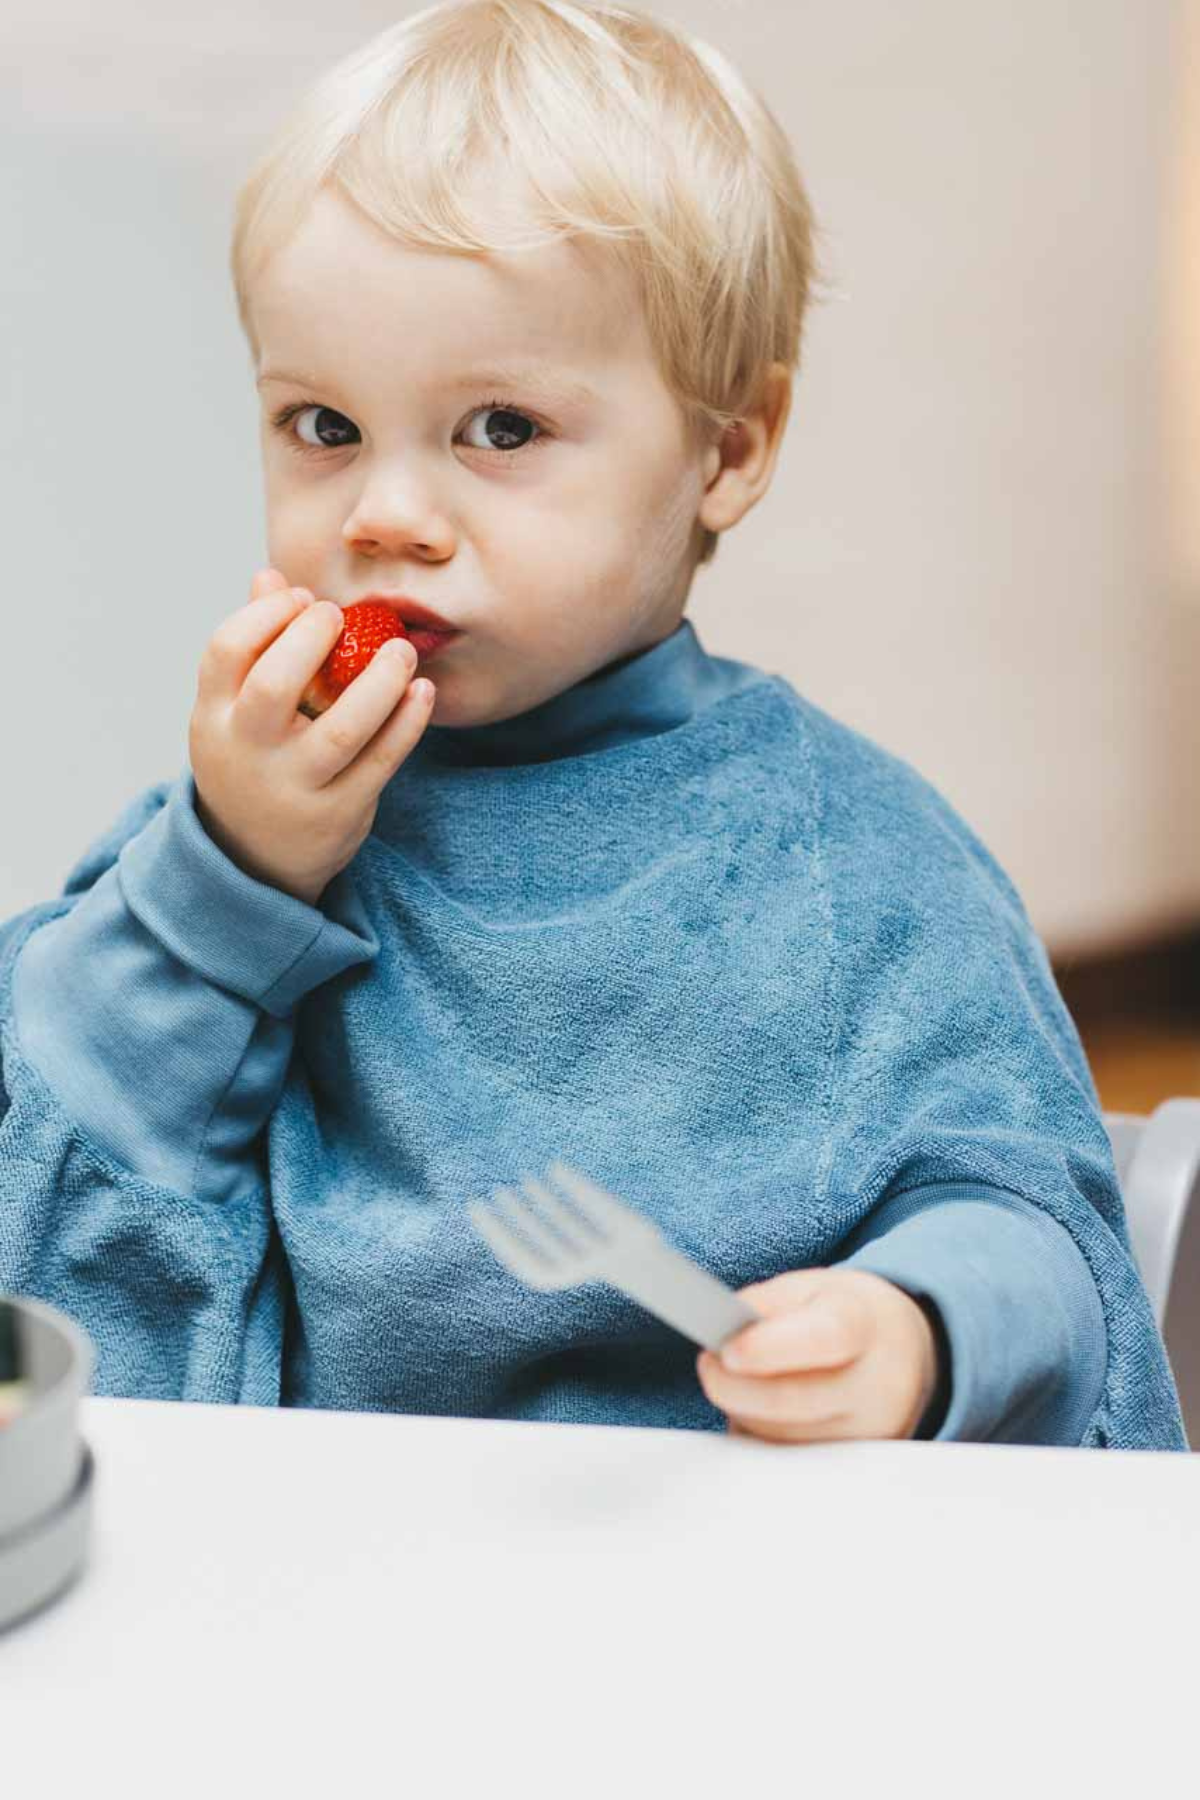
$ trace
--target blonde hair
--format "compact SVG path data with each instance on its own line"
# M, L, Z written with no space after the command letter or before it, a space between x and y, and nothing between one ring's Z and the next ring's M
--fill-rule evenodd
M261 354L249 308L253 282L269 258L290 238L323 185L335 185L376 225L404 246L473 255L521 250L573 234L605 240L633 273L660 372L698 445L715 440L761 397L761 384L771 362L799 366L802 326L816 277L814 217L788 138L764 102L720 53L679 29L627 8L575 0L444 0L389 27L331 68L304 95L236 196L231 263L239 319L257 365ZM545 233L517 240L485 235L487 223L463 210L463 188L474 168L500 161L525 175L538 200L535 216ZM712 561L719 535L705 531L698 564Z

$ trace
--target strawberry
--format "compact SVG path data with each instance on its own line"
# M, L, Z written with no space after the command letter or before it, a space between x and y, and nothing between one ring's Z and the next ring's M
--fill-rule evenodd
M369 601L345 607L343 628L332 650L305 689L299 704L299 711L312 719L328 709L345 689L363 670L383 643L394 637L409 637L404 624L390 607L378 601Z

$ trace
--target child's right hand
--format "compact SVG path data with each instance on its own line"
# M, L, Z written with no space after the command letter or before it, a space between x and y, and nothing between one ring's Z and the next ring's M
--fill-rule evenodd
M420 739L433 707L433 683L410 681L418 657L407 639L392 639L319 719L311 720L297 711L304 688L336 644L344 622L341 608L290 588L279 571L268 569L254 576L250 603L224 619L203 651L189 733L189 753L201 823L218 846L246 873L314 905L330 881L351 860L372 828L381 790Z

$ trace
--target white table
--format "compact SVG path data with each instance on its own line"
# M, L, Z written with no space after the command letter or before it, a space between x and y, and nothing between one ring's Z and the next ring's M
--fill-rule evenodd
M1023 1797L1194 1795L1199 1791L1200 1457L908 1443L780 1447L713 1434L87 1399L82 1424L97 1461L93 1549L83 1576L56 1604L0 1636L0 1790L22 1800L102 1793L172 1800L180 1796L460 1799L509 1793L558 1800L742 1795ZM1106 1568L1119 1591L1105 1604L1097 1577Z

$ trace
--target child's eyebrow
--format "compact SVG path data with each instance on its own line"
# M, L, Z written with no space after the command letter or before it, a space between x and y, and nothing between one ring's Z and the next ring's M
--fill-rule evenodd
M550 397L578 403L594 402L599 398L591 387L561 372L548 369L538 363L522 364L510 363L506 365L490 365L466 371L444 384L448 388L457 390L485 385L521 387ZM272 383L292 382L315 389L322 385L318 377L305 371L266 370L257 379L256 386L261 388Z
M592 388L561 371L556 371L535 363L526 364L510 363L505 365L491 365L468 370L447 385L458 389L487 383L497 386L524 387L568 400L583 402L595 401L598 397Z

